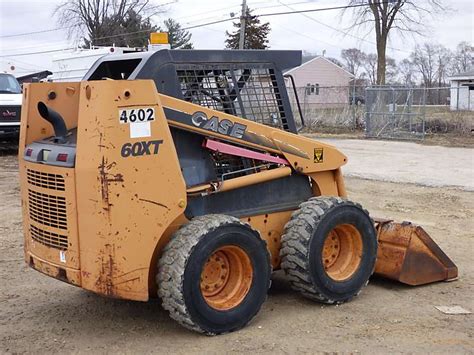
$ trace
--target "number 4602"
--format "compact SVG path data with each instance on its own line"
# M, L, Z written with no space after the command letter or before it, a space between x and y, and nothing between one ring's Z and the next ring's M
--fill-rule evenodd
M119 119L120 123L128 123L152 121L155 120L155 115L154 108L140 108L136 109L123 109L119 111Z

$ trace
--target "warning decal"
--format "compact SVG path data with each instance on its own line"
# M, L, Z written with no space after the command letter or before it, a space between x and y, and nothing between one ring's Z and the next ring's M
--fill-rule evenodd
M314 162L317 163L322 163L324 158L323 155L323 148L314 148Z

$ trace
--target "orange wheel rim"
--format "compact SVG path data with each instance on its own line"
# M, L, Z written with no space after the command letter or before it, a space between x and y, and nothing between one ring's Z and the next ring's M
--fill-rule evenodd
M240 247L234 246L225 246L216 250L208 259L202 270L201 275L200 286L202 295L208 305L218 310L228 310L237 306L242 302L250 289L253 277L253 270L251 261L247 254Z
M362 238L360 233L353 225L347 224L341 224L332 229L327 235L324 243L321 258L326 274L335 281L343 281L348 279L353 276L358 269L361 261L363 248Z

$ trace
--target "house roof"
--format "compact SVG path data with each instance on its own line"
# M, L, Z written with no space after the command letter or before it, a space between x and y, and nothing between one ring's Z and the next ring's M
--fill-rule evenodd
M335 66L341 70L347 73L350 77L354 77L354 75L345 69L333 62L327 58L322 56L318 56L304 63L297 67L295 67L285 72L284 74L289 74L313 62L317 60L318 60L322 59Z
M465 80L474 79L474 67L464 72L459 73L454 75L450 77L450 80Z

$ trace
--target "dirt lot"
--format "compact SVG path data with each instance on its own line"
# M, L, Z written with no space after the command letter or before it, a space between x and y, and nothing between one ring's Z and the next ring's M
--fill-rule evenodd
M338 147L348 158L348 163L343 168L344 174L348 176L374 180L405 183L411 183L435 187L457 187L474 192L474 149L470 149L455 147L429 146L411 142L345 139L329 139L325 138L320 140Z
M247 352L268 353L363 352L367 353L398 352L474 353L474 315L445 315L433 307L439 305L459 305L474 312L474 266L473 262L474 242L474 193L460 188L434 187L369 180L349 177L347 183L351 198L362 203L375 216L411 220L422 225L458 265L461 277L457 281L413 288L375 278L358 298L342 306L324 306L306 300L293 292L280 273L276 273L268 300L255 320L247 327L239 332L217 337L207 337L192 333L178 326L161 308L158 300L144 303L106 299L42 275L28 268L23 262L21 220L16 156L8 155L0 158L0 353L17 353L32 352L47 353L94 352L145 353L210 353Z

